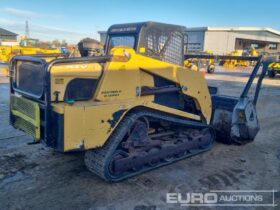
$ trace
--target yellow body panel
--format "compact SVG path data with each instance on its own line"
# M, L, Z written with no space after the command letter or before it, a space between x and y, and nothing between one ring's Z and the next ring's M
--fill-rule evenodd
M80 102L74 105L60 104L53 104L53 110L61 114L64 114L64 150L66 151L78 149L88 149L102 146L104 144L118 124L128 111L133 108L141 106L143 107L152 108L161 111L175 114L184 117L192 119L200 120L200 116L163 106L150 102L143 100L124 100L122 101L112 102L108 103L96 102L94 105L89 103L85 105ZM118 120L114 119L114 114L120 114L121 116Z
M102 68L100 64L95 63L85 64L79 63L77 64L62 64L54 66L51 69L52 76L51 85L51 92L54 94L51 94L51 100L54 101L55 97L54 92L56 91L60 92L58 100L63 102L64 98L65 90L66 90L68 83L72 80L76 78L97 78L101 75L102 71Z
M211 99L206 81L200 72L190 70L181 66L172 64L137 54L133 49L125 48L114 48L112 51L112 57L104 64L77 61L77 62L54 63L50 68L50 81L51 111L57 114L50 118L50 125L56 126L49 128L51 133L59 136L60 151L82 150L95 148L104 145L112 133L127 113L137 107L143 107L171 114L182 118L195 120L204 122L209 124L212 114ZM64 99L65 92L68 84L76 78L99 79L93 96L87 100L79 101L72 100L66 101ZM39 109L39 103L24 98L21 102L34 107L28 113L22 109L18 110L16 109L12 110L13 115L20 118L19 123L19 127L25 129L24 125L21 120L25 120L27 124L29 123L34 131L39 132L34 136L37 140L40 133L40 124L39 120L41 115L35 110ZM172 99L162 97L160 103L153 92L147 95L140 93L146 89L155 90L162 85L156 84L155 78L159 79L167 84L173 84L176 89L174 94L178 94L178 98L174 98L176 104L173 108L169 103ZM182 109L180 100L184 98L179 98L180 94L192 98L194 102L199 114L190 113ZM14 96L16 100L21 100L19 96ZM32 117L28 117L30 113L35 113ZM83 86L80 86L79 91L83 91ZM57 92L60 92L59 96L56 101Z
M127 112L136 107L140 106L162 111L168 113L182 117L202 121L209 123L212 114L211 99L206 81L200 73L182 67L157 60L136 54L134 50L125 48L116 48L111 52L115 55L127 56L129 59L121 61L113 61L107 62L103 68L103 72L93 98L87 101L78 101L71 105L64 102L52 103L52 110L64 116L64 151L68 151L78 149L89 149L102 146L107 140ZM154 102L154 95L144 96L140 96L139 92L140 87L147 86L154 87L153 75L157 75L178 84L184 94L194 98L196 105L200 109L203 116L197 115L169 107L158 104ZM51 94L55 91L64 91L69 81L74 78L98 78L101 73L101 66L98 64L91 64L84 68L81 64L73 65L62 65L58 66L54 65L51 69ZM59 78L64 80L64 84L55 84L55 81ZM117 119L113 118L118 115ZM61 93L61 100L63 95Z

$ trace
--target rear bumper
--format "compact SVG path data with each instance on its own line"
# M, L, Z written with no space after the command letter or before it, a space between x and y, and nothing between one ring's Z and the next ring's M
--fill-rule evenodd
M45 143L46 141L47 146L51 147L58 151L63 152L65 151L64 140L64 115L62 114L57 113L53 111L51 111L51 113L49 129L46 129L50 132L46 134L44 141Z

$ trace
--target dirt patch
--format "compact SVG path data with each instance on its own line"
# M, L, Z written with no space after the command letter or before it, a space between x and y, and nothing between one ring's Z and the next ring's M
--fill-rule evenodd
M0 135L12 137L0 140L0 209L83 209L114 209L118 210L129 209L186 209L179 206L166 203L166 192L179 192L183 193L216 190L235 190L240 189L251 190L280 189L280 149L280 133L279 129L280 119L280 92L279 77L274 80L265 79L265 85L262 89L257 107L261 129L254 142L243 146L232 146L216 143L212 150L201 154L132 178L119 183L107 183L85 169L83 161L83 153L60 154L41 144L27 145L32 140L27 136L17 136L17 131L10 127L8 121L8 112L1 107L8 108L8 88L1 89L0 94L0 109ZM223 93L238 96L245 80L243 74L224 75L220 74L207 75L209 84L216 85L223 89ZM280 193L275 193L275 202L280 204ZM257 209L267 209L261 207Z

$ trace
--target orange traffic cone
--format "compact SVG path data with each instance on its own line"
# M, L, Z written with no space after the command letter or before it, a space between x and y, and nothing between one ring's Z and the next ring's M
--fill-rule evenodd
M201 73L205 78L206 72L205 68L201 68L200 71Z

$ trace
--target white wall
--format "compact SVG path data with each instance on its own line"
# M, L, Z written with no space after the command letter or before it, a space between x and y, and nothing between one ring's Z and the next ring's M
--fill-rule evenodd
M240 32L232 32L233 34L236 38L240 38L254 40L262 41L273 42L280 43L280 36L267 31L242 31Z
M19 45L19 42L15 41L1 41L0 39L0 45L5 46L12 46Z
M212 50L214 54L221 54L219 55L230 53L228 52L234 51L235 45L235 37L231 32L221 31L206 31L205 33L205 37L204 50Z
M263 31L242 31L238 32L234 31L205 31L204 47L203 51L207 50L211 50L216 54L226 54L231 52L235 50L235 44L236 38L252 40L260 41L264 41L274 43L280 43L280 36L277 35L269 32Z

